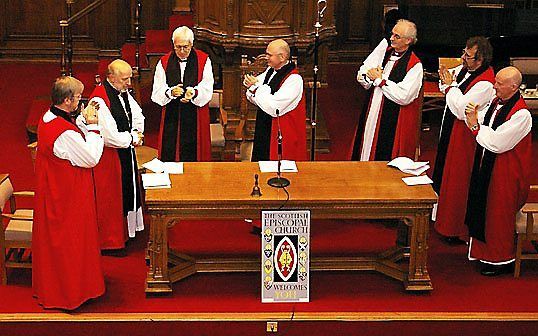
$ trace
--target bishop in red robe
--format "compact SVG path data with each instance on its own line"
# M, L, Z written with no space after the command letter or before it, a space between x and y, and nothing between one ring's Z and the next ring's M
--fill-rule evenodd
M76 111L83 91L83 83L72 77L61 77L55 81L52 91L53 106L44 115L38 126L38 139L39 143L36 159L36 193L32 248L33 258L33 290L39 304L46 308L75 309L88 300L102 295L105 291L98 237L96 210L96 199L94 195L94 185L91 168L98 164L103 151L103 140L99 133L97 122L95 107L88 107L84 113L88 130L87 134L83 134L75 124L72 112Z

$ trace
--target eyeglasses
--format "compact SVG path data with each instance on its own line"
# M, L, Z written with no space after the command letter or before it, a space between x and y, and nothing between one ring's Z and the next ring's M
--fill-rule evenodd
M477 59L477 55L476 54L473 56L469 55L467 49L462 49L462 58L471 59L477 60L475 59Z
M184 50L184 51L188 50L193 46L189 45L174 45L174 50Z

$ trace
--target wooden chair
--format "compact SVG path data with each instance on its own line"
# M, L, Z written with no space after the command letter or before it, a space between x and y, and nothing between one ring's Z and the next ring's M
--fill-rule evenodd
M16 205L16 197L33 197L35 192L27 191L15 192L7 174L0 174L0 209L3 218L0 233L0 278L3 285L7 284L7 268L31 268L31 255L25 251L31 248L33 219L33 209L18 209ZM4 205L9 201L10 213L4 213ZM7 220L7 226L3 225Z
M440 92L438 86L439 77L438 73L431 73L425 72L424 93L423 113L431 111L443 111L445 104L445 97L444 93ZM450 69L454 68L458 66L462 63L462 58L457 58L439 57L438 62L439 62L439 66L443 65Z
M223 99L223 90L214 90L212 97L209 103L209 107L212 118L215 122L210 123L210 131L212 151L212 156L214 161L224 161L224 157L226 142L226 137L225 137L228 120L227 112L223 107L222 101Z
M520 274L522 260L538 260L538 251L523 253L523 246L525 242L533 242L538 241L538 203L526 203L516 217L516 232L517 236L515 264L514 271L514 277L518 278ZM529 191L538 191L538 185L532 185Z
M236 160L250 160L250 157L246 158L241 152L241 148L245 148L245 143L253 141L256 115L257 111L257 107L249 102L246 97L246 90L248 89L241 85L241 99L239 121L235 131L234 138L236 142ZM267 68L266 54L261 54L250 60L247 55L242 55L240 68L241 72L241 81L247 73L256 76L264 72Z
M510 57L510 64L515 67L519 69L523 76L523 83L527 84L527 89L522 93L529 110L533 116L538 115L538 93L534 92L534 89L538 88L538 57Z
M137 160L137 167L139 172L141 173L145 173L145 169L142 165L152 160L157 157L158 157L158 150L155 148L149 146L143 145L135 147L135 153Z
M35 171L35 163L37 152L37 141L29 144L26 146L29 148L31 155L32 163Z

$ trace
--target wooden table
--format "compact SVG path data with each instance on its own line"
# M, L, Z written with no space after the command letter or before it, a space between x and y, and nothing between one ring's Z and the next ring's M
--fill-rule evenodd
M429 219L436 196L430 185L407 187L400 178L407 175L387 166L385 162L297 162L299 173L286 174L292 183L288 189L291 197L284 208L310 209L312 219L353 219L360 218L385 219L401 218L408 228L408 246L395 246L377 255L349 257L311 257L311 270L375 270L402 281L407 290L432 290L432 285L427 267L427 260ZM275 174L260 173L256 163L227 162L185 163L183 175L171 175L172 189L146 190L146 205L152 218L150 236L148 244L148 255L150 263L146 281L146 293L164 293L173 291L170 284L198 272L220 272L257 271L261 269L259 256L247 259L231 258L213 258L197 259L168 249L167 231L177 220L196 219L229 219L260 218L260 209L275 209L282 205L286 197L284 191L266 186L266 180ZM260 184L263 195L259 198L250 197L256 173L260 174ZM408 263L400 263L405 258Z

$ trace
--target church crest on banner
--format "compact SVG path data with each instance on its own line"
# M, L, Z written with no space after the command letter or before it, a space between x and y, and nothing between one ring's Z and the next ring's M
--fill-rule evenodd
M261 248L262 264L262 302L309 302L309 296L310 228L310 210L279 210L277 211L262 211L262 244Z

